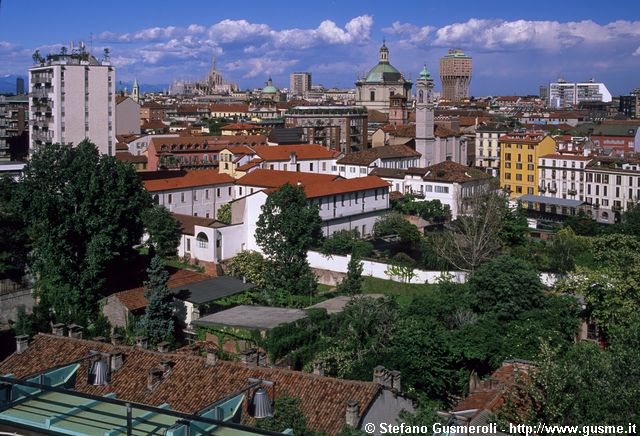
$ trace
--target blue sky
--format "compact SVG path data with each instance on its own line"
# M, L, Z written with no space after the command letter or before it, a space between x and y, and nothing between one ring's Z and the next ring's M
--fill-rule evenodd
M537 93L539 84L562 77L578 81L593 77L606 83L613 94L627 93L640 84L640 2L636 0L582 1L464 1L406 0L401 2L369 0L289 1L153 1L2 0L0 7L0 74L26 74L34 49L48 53L73 40L84 40L98 55L105 46L110 48L118 79L129 83L135 76L143 84L168 84L173 79L193 79L205 76L214 53L223 76L245 88L260 86L271 74L277 86L288 87L288 74L293 71L312 71L314 83L346 87L375 64L382 39L386 37L391 62L407 76L414 78L424 62L437 76L438 60L448 48L461 47L474 58L474 72L471 87L472 95Z

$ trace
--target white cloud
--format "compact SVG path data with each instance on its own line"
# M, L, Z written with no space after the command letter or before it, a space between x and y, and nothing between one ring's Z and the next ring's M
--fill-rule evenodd
M230 71L237 71L243 73L243 78L248 78L263 77L266 79L270 75L274 75L283 73L300 61L296 59L285 60L281 59L279 60L268 57L262 57L258 58L252 58L226 63L225 68ZM279 86L285 86L284 84Z
M411 43L416 44L427 42L429 34L435 30L436 28L432 26L424 26L420 27L410 23L401 23L398 21L394 21L390 27L383 28L382 31L388 34L401 36L406 38L405 40Z
M573 47L584 44L593 45L621 41L628 38L640 38L640 22L618 21L603 25L598 24L590 20L576 22L540 21L518 20L513 21L480 19L472 18L466 22L447 25L437 30L434 45L439 46L451 46L470 47L483 50L537 49L552 51L557 51L567 47Z
M640 46L639 46L632 55L635 56L640 56Z

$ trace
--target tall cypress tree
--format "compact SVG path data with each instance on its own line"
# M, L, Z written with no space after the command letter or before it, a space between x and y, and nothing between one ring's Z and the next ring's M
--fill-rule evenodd
M142 328L143 332L148 338L150 343L155 344L168 339L172 339L175 331L174 302L174 297L167 285L169 275L165 268L164 262L160 256L154 256L148 269L147 268L148 278L144 283L145 291L145 296L148 301L142 323Z

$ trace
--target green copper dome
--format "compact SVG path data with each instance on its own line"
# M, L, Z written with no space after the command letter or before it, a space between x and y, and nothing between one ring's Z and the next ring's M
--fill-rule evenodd
M383 83L383 73L389 73L398 74L398 79L401 74L399 70L398 70L390 64L386 63L380 62L369 71L366 76L365 82L372 83Z
M269 86L265 86L262 90L262 93L267 94L273 94L277 93L277 89L273 86L271 85L267 85Z
M430 80L431 77L429 72L425 64L422 70L419 74L419 79L426 80Z

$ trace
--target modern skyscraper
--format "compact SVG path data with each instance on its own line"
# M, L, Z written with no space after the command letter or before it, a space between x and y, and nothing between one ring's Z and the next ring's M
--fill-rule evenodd
M441 99L448 101L462 101L469 98L469 87L472 74L472 58L466 54L460 49L450 49L446 55L440 59L440 76L442 84L442 92Z
M548 94L549 100L549 106L557 108L564 108L571 107L582 102L611 102L613 98L611 94L603 83L599 83L592 79L586 82L576 83L567 82L561 78L557 82L549 84L549 90Z
M32 97L29 104L30 126L30 154L49 143L68 143L77 144L87 138L97 145L102 154L115 155L115 68L110 64L108 55L100 62L82 46L71 49L69 54L66 49L60 53L49 55L46 60L40 59L29 71L29 87Z
M307 72L295 72L290 74L290 87L289 94L290 98L303 97L311 88L311 73Z
M16 80L16 95L24 95L25 93L25 89L24 84L25 86L24 79L25 78L19 77Z

